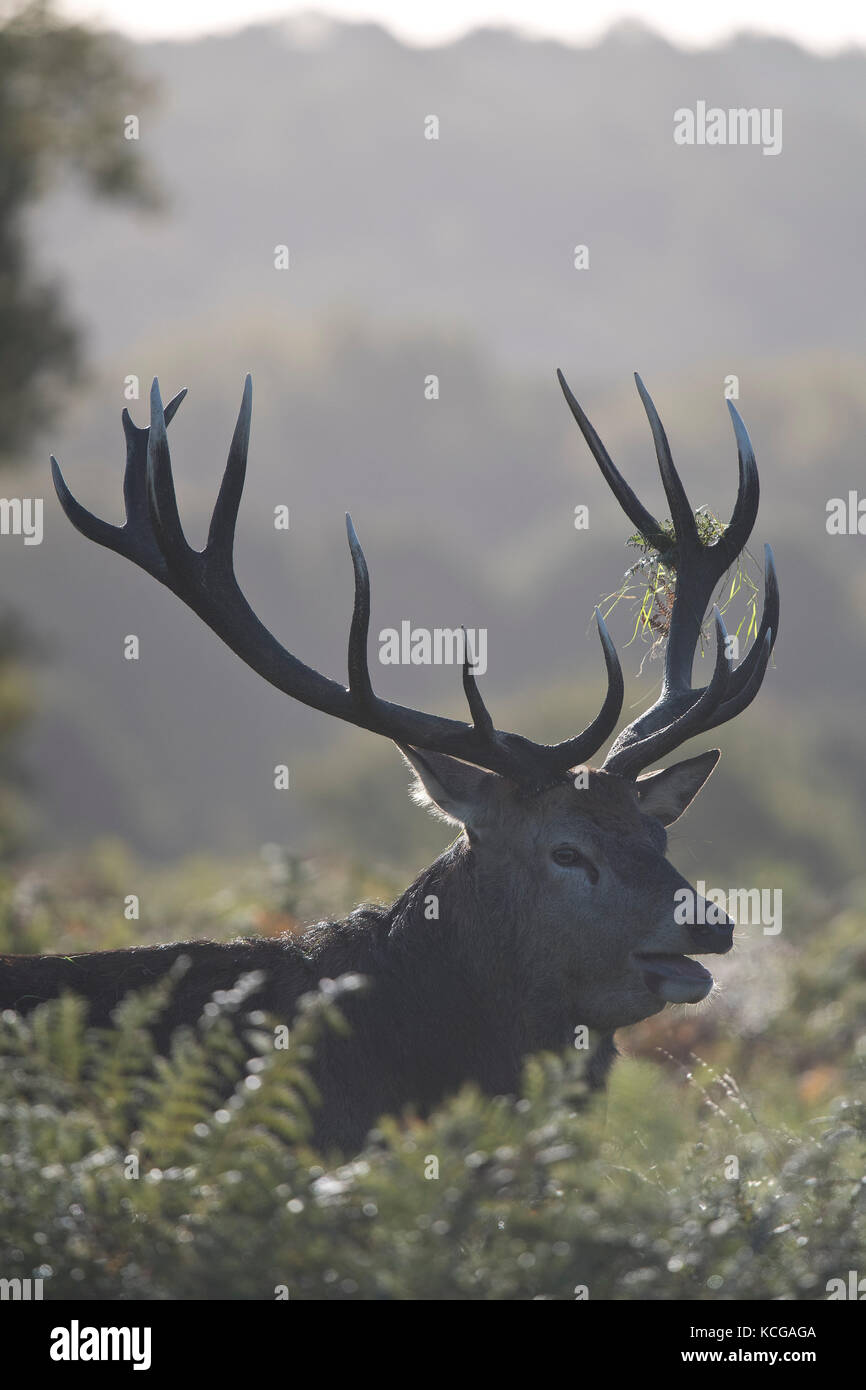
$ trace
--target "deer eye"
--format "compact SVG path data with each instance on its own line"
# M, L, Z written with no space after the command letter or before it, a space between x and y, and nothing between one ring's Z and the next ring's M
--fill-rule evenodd
M551 857L558 866L568 868L580 868L586 873L592 883L597 883L599 876L598 871L593 863L579 850L573 846L563 845L553 849Z

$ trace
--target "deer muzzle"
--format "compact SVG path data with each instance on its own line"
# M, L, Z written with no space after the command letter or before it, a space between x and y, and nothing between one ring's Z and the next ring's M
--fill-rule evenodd
M710 993L714 983L713 975L696 960L681 954L646 953L636 952L635 957L641 970L645 985L654 994L669 1003L699 1003Z

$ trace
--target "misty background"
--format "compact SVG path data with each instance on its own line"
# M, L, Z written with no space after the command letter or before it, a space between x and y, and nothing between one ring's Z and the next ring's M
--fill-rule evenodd
M582 49L488 29L435 49L408 48L375 24L285 22L184 42L119 43L126 61L146 86L124 109L140 117L140 140L105 134L151 174L162 203L149 209L100 201L63 176L28 213L28 241L41 273L58 285L83 335L87 366L54 420L2 475L5 496L45 496L44 544L0 539L3 600L31 639L36 702L18 741L33 847L69 850L112 835L154 862L196 852L243 855L270 841L297 851L321 847L412 867L446 843L447 831L407 806L405 774L391 745L289 701L250 672L175 598L128 562L81 539L61 514L48 478L47 452L56 452L73 493L100 516L120 521L124 404L144 424L151 376L159 375L164 398L190 387L169 434L181 514L193 545L203 544L247 370L255 381L252 445L235 555L239 580L258 615L299 658L343 680L353 584L342 513L351 511L372 571L371 673L383 696L465 718L458 669L379 666L376 636L386 626L486 626L490 661L481 689L497 723L538 739L567 737L597 712L603 667L591 615L636 557L624 544L630 532L573 422L554 378L560 366L613 456L649 509L666 514L648 427L631 379L638 369L656 400L691 500L728 519L737 487L736 451L723 396L726 377L739 378L739 406L757 451L763 500L750 547L759 583L763 541L773 543L782 590L781 636L759 700L711 738L725 750L720 770L673 840L674 857L687 873L772 874L830 894L861 872L866 760L862 721L866 596L863 537L827 535L826 500L862 486L865 425L863 328L866 129L866 52L817 57L788 41L743 36L704 52L685 52L633 23ZM673 111L697 104L782 109L784 148L676 146ZM627 718L655 697L661 667L631 635L635 617L621 604L609 619L627 673ZM290 765L291 791L273 790L274 764ZM135 633L141 660L124 661L123 638ZM291 507L289 532L273 528L278 504ZM589 506L589 530L574 530L576 505ZM274 247L288 245L290 269L275 270ZM576 245L588 246L589 269L574 269ZM439 117L439 140L424 139L427 116ZM129 375L140 379L140 400L123 396ZM439 400L424 398L428 375L439 377Z

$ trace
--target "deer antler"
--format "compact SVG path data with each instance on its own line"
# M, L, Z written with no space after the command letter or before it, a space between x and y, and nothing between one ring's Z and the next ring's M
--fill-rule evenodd
M668 501L675 534L672 538L642 505L619 472L559 371L559 382L574 417L609 486L630 520L676 573L675 593L666 649L663 686L658 702L621 732L603 763L603 769L630 779L688 739L726 722L749 705L760 688L779 627L779 591L770 546L765 546L765 590L762 620L753 646L736 670L726 653L727 635L718 607L712 607L717 646L714 672L706 688L691 688L692 667L704 617L714 589L746 545L756 518L759 500L759 483L754 453L744 423L732 403L728 402L738 449L739 487L732 518L715 544L706 545L701 541L692 508L672 460L667 438L654 404L637 373L634 378L651 427L661 477Z
M374 694L366 653L370 615L370 584L366 560L349 516L347 530L355 583L355 599L348 644L348 687L319 673L288 652L260 622L238 586L233 565L234 533L245 476L252 406L252 382L248 376L205 547L201 552L191 549L184 535L176 502L166 428L187 392L182 390L163 410L157 380L152 384L150 429L136 427L125 410L122 419L128 449L124 485L126 523L118 528L90 514L71 494L53 455L51 465L57 495L69 520L84 536L125 556L176 594L250 667L285 694L326 713L409 746L450 754L534 788L545 785L592 756L614 731L623 701L623 678L615 650L598 609L596 619L607 670L607 693L599 714L579 736L554 745L538 745L518 735L497 730L483 702L466 651L463 672L463 686L473 721L471 725L396 705Z

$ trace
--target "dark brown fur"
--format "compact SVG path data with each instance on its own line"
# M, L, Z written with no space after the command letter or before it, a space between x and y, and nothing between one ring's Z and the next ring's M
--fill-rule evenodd
M123 995L158 981L182 955L192 964L154 1030L156 1045L164 1050L174 1029L197 1018L215 990L229 990L245 971L263 971L266 980L244 1007L266 1009L276 1020L291 1023L299 996L316 988L320 979L351 973L366 977L368 989L341 997L340 1008L352 1028L348 1038L325 1033L313 1071L324 1100L316 1115L316 1140L324 1147L355 1150L381 1113L399 1113L409 1104L421 1113L469 1079L489 1093L514 1093L518 1088L523 1060L530 1050L565 1047L572 1038L573 1019L552 1006L546 1016L527 1019L515 924L503 903L494 906L498 940L494 954L483 944L483 919L472 853L462 840L425 871L391 908L359 908L344 921L319 924L300 937L218 943L199 941L66 956L0 956L0 1007L25 1012L67 990L88 999L90 1024L106 1027ZM601 1086L614 1051L607 1040L592 1064L592 1085ZM440 920L426 920L423 902L433 892L440 898Z

